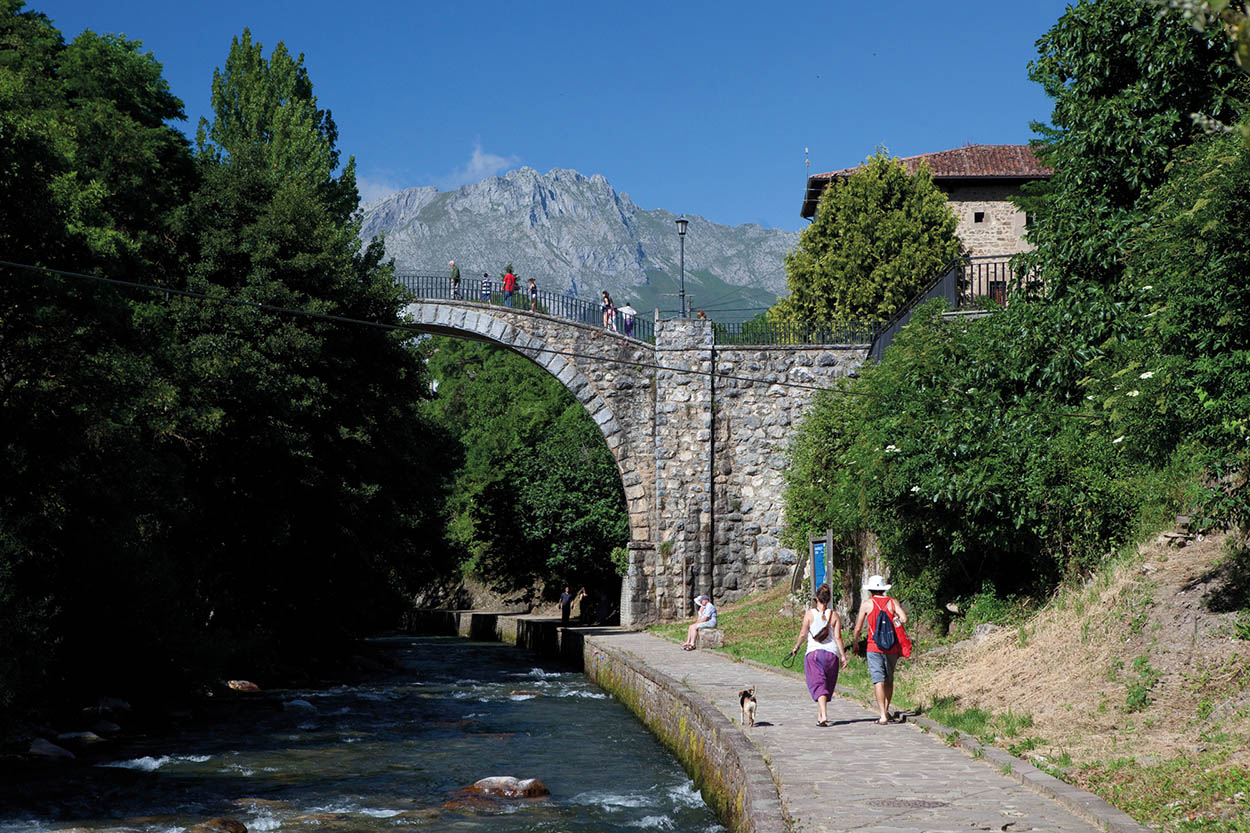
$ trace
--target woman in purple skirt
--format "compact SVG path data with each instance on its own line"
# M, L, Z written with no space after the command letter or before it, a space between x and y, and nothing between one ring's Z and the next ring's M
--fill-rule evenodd
M821 727L828 726L827 704L834 691L840 667L845 664L845 656L841 638L840 617L830 607L831 591L829 585L825 584L819 587L815 595L815 607L808 609L804 615L801 630L791 656L797 654L805 639L807 643L804 667L807 686L818 708L817 725Z

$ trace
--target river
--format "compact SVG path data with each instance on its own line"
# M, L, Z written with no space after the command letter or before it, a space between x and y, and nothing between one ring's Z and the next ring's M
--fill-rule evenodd
M687 833L725 833L677 762L622 705L605 694L580 674L507 646L448 638L403 636L371 639L396 662L395 669L361 684L321 689L271 691L244 698L208 722L165 737L129 741L89 765L72 763L0 786L0 830L24 833L80 828L172 833L217 816L238 819L251 831L313 832L447 830L493 833L669 830ZM515 800L471 798L460 790L481 778L498 775L540 778L551 791L547 798Z

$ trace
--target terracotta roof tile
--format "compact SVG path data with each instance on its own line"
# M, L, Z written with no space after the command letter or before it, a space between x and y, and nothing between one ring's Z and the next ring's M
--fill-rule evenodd
M1054 172L1049 167L1042 165L1028 145L969 145L960 148L902 158L898 160L913 174L923 163L927 163L935 178L971 177L1010 178L1040 178L1049 176ZM836 176L848 176L860 167L855 167L816 175L812 178L830 179Z
M1054 170L1042 164L1027 145L969 145L959 148L898 159L913 174L923 162L929 166L935 180L975 178L1000 179L1037 179L1051 176ZM812 175L809 179L801 216L814 215L816 199L834 177L848 177L861 167L856 167Z

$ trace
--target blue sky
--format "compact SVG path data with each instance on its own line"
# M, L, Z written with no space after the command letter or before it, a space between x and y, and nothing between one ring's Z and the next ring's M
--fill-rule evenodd
M1051 104L1026 74L1037 41L1062 14L1067 2L1038 0L888 3L833 0L798 2L539 2L358 0L348 3L313 0L218 0L210 4L146 0L27 0L29 9L46 13L69 40L86 28L139 40L161 61L172 90L186 103L189 134L208 109L212 72L224 63L232 38L247 27L268 52L279 40L304 57L321 105L333 111L343 153L356 156L362 196L370 198L407 187L433 185L445 190L525 165L543 172L556 167L601 174L643 208L697 214L715 222L798 230L805 175L856 165L882 145L899 157L970 144L1026 143L1032 120L1048 121Z

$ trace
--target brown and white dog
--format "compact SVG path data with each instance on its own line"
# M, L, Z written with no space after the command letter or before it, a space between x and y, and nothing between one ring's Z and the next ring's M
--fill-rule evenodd
M755 687L743 690L739 694L740 704L742 711L742 725L753 727L755 724L755 717L757 709L757 703L755 695Z

